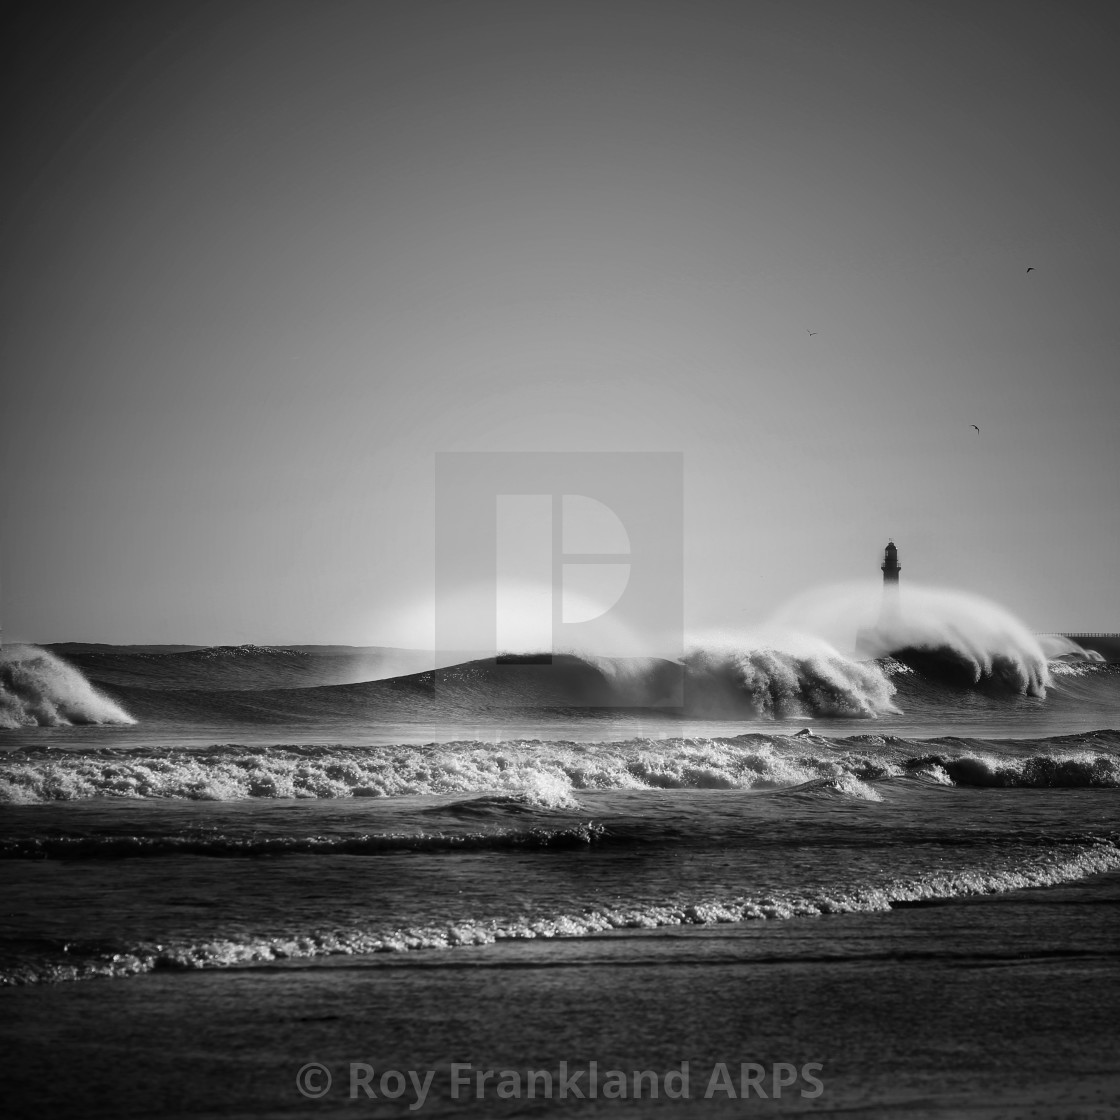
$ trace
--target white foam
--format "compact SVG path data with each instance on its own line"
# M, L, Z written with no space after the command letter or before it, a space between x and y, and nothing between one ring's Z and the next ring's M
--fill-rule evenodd
M860 633L868 647L864 656L880 656L903 648L948 649L973 670L974 683L996 676L1026 694L1044 696L1049 679L1047 659L1039 640L1023 623L1003 607L979 595L956 590L929 588L907 582L899 591L891 609L884 610L883 590L863 584L846 584L812 590L794 598L774 613L770 624L821 636L843 648L853 648Z
M226 801L260 798L335 798L488 793L514 797L539 807L573 807L581 790L654 789L777 789L824 780L842 794L875 800L867 781L898 772L887 765L837 751L803 738L748 736L740 739L640 740L610 744L516 742L326 749L311 752L279 747L263 752L231 747L199 752L121 752L113 755L52 752L46 757L0 756L0 801L21 803L111 797Z
M15 645L0 650L0 728L12 729L24 726L61 726L73 724L131 724L137 722L116 703L96 691L80 672L44 649L29 645Z
M615 930L732 923L849 913L874 913L889 910L894 903L957 898L1055 885L1120 868L1120 851L1110 843L1090 842L1071 849L1055 848L1002 868L963 868L875 885L840 890L827 888L805 895L779 893L641 904L628 907L607 907L551 916L508 920L461 920L452 924L392 929L344 929L314 930L302 935L256 936L173 945L148 943L74 964L48 966L38 971L30 967L0 975L0 984L69 980L108 975L124 976L163 967L208 969L323 956L452 949L461 946L488 945L499 941L581 937Z
M1060 754L1045 753L1022 758L994 757L974 752L967 752L953 758L940 758L917 771L940 783L974 787L1077 788L1120 788L1120 758L1085 750Z
M892 703L895 687L875 664L864 664L847 657L821 637L786 629L772 629L760 632L738 634L712 633L696 638L684 660L687 672L686 691L690 708L696 708L696 697L715 692L720 683L731 686L756 715L779 718L814 716L874 717L899 713Z

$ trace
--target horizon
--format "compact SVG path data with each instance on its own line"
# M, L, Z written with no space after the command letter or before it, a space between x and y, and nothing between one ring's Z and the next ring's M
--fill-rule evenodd
M129 639L110 641L86 638L53 638L49 640L12 636L0 625L0 649L17 645L48 646L81 645L123 647L180 647L184 649L231 648L250 647L284 649L313 648L317 649L390 650L406 653L428 653L444 657L470 652L463 650L445 650L433 642L368 641L363 643L332 641L278 640L265 642L252 639L203 641L176 640L152 641ZM703 637L718 631L728 636L748 639L775 628L774 618L781 616L784 609L804 598L851 590L857 586L856 580L845 584L821 584L798 591L764 616L748 621L727 620L714 626L685 628L681 636L685 648L696 648ZM1036 636L1091 637L1120 637L1120 629L1039 629L1012 613L1012 618ZM998 600L979 596L963 588L932 588L926 584L916 584L918 591L936 590L951 594L965 594L984 599L989 605L1006 609ZM505 652L525 653L547 651L548 643L543 642L538 645L521 643ZM870 597L882 589L884 584L869 577L857 585ZM600 656L667 657L673 660L673 655L653 651L619 654L605 653ZM595 653L589 649L555 649L556 653ZM869 608L864 621L868 627L874 624L874 611ZM431 629L430 610L423 612L427 620L419 629ZM478 648L471 656L487 657L486 649ZM853 629L853 647L857 644ZM900 588L905 589L907 585L903 580ZM905 590L900 591L905 603ZM401 625L398 613L396 625Z
M428 647L378 644L356 645L340 643L284 642L267 645L251 642L237 643L156 643L130 642L112 643L71 640L40 642L21 639L0 644L0 649L23 645L47 648L58 646L103 646L109 648L162 649L172 652L208 650L220 648L298 651L303 650L371 651L397 653L452 656L461 655L483 659L495 656L530 656L548 651L523 650L513 654L492 654L485 651L442 651ZM1033 637L1098 638L1120 638L1120 631L1031 631ZM570 655L579 656L579 650L553 651L556 656ZM643 655L635 655L638 660Z

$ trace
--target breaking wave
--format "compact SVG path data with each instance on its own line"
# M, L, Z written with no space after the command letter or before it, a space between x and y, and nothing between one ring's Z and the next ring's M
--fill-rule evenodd
M0 968L0 986L134 975L160 969L205 969L255 966L328 956L453 949L505 941L580 937L617 930L778 920L832 914L881 912L905 905L1060 884L1120 868L1120 850L1108 841L1090 841L1080 844L1060 845L1000 867L979 867L924 874L845 888L823 888L806 893L778 892L742 894L725 897L681 898L624 906L599 905L545 916L461 920L453 923L387 928L352 926L269 936L246 933L243 937L172 942L98 943L42 940L33 946L34 954Z
M744 708L752 715L775 718L822 716L871 718L899 711L891 702L896 688L877 665L849 660L820 638L786 635L771 640L759 639L707 644L685 655L685 693L690 714L740 715Z
M936 755L910 760L907 765L912 771L925 774L942 783L963 786L997 788L1059 788L1120 787L1120 759L1114 756L1096 754L1086 751L1065 756L1051 755L1037 755L1016 759L999 759L972 754L965 754L954 758Z
M336 855L372 855L404 851L449 852L461 851L582 847L611 839L606 827L593 821L555 828L541 827L458 833L436 831L341 835L316 835L244 836L202 831L160 835L65 836L35 836L0 839L0 859L108 859L174 855L195 855L239 858L287 854Z
M49 751L16 752L0 760L0 802L19 803L78 800L100 797L224 801L262 798L305 799L463 794L492 794L515 797L531 805L555 808L572 806L579 791L619 789L776 789L823 781L840 791L875 801L877 794L863 784L892 772L874 759L805 750L796 738L755 736L726 740L647 740L594 744L516 741L493 744L478 742L363 748L274 747L265 749L230 746L195 752L129 750L89 753Z
M845 649L854 642L866 657L892 656L926 675L963 687L991 687L1043 698L1049 681L1047 657L1039 640L1023 623L1003 607L980 596L960 591L926 588L909 583L892 598L884 598L882 590L859 585L848 585L811 591L795 598L775 615L773 624L825 637Z
M537 741L478 742L382 747L216 747L198 751L136 749L84 752L43 749L13 752L0 758L0 803L33 803L110 798L227 801L262 799L323 799L463 794L508 797L536 807L563 808L577 805L580 792L598 790L693 789L778 790L804 786L871 801L880 799L874 783L884 779L915 777L944 784L996 787L1119 787L1120 775L1116 733L1094 733L1080 746L1038 741L1017 755L996 754L964 739L935 754L931 742L868 736L831 740L799 732L796 736L748 734L731 738L640 740L593 744Z
M0 650L0 728L12 729L30 726L62 726L76 724L131 724L135 722L118 704L96 691L79 671L40 647L20 645Z

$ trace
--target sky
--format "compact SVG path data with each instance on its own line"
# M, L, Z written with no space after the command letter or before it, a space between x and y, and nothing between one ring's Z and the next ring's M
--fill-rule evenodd
M62 4L40 1L6 8L2 268L0 610L5 641L422 644L403 622L432 602L436 455L451 452L672 452L683 456L683 616L696 630L761 618L789 597L821 583L875 578L887 538L898 543L903 578L992 597L1037 631L1120 631L1120 453L1118 449L1120 9L1107 3L760 0L240 0Z

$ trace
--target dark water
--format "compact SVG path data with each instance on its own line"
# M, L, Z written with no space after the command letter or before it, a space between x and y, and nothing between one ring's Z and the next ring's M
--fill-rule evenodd
M324 684L332 672L353 673L354 655L310 650L71 651L68 663L29 648L4 653L6 730L0 730L0 866L6 904L0 923L0 975L16 983L302 960L530 940L546 943L613 930L691 927L842 913L882 913L925 902L1062 884L1120 867L1116 801L1119 773L1120 671L1108 664L1051 662L1035 695L987 677L968 688L892 661L859 663L831 655L758 651L700 658L685 666L560 658L551 666L474 663L438 672L354 683Z

